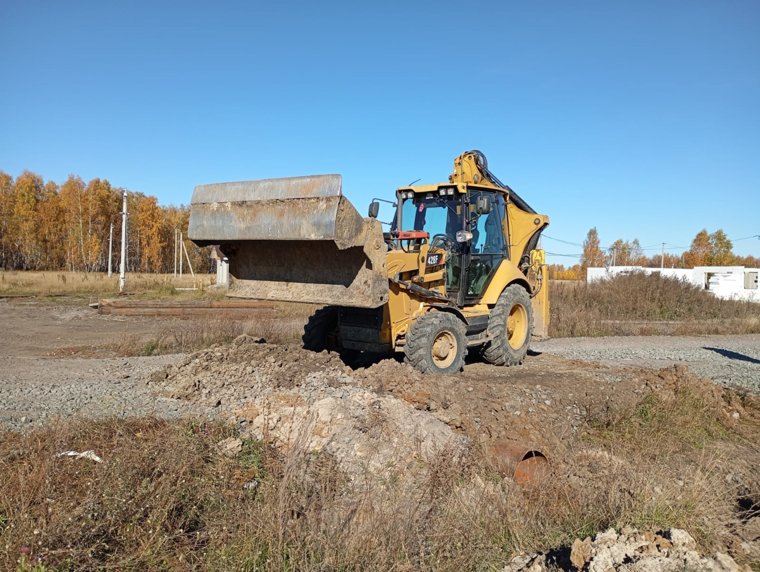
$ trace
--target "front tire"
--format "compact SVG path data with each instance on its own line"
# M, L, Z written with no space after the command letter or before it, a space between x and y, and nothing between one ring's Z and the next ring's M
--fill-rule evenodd
M464 323L451 313L432 311L418 318L410 327L406 337L406 343L404 347L405 361L423 373L456 373L462 370L466 353L466 329Z
M488 334L493 338L484 347L482 353L483 358L489 363L501 366L519 365L525 360L533 330L533 312L529 294L523 287L517 284L512 284L503 291L491 312L488 325Z
M336 306L328 306L319 309L311 315L304 327L304 332L302 339L304 349L316 352L320 352L325 350L339 352L342 350L340 339L339 324L338 320L339 308Z

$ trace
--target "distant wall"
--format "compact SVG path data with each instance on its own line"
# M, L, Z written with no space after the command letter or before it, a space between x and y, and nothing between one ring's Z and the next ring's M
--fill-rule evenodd
M680 279L705 289L719 298L745 300L760 302L760 290L758 286L758 278L760 271L756 268L747 268L740 266L710 266L696 267L692 269L658 268L648 268L637 266L613 266L604 268L587 268L587 282L589 283L613 277L618 275L639 272L650 274L657 273L667 277Z

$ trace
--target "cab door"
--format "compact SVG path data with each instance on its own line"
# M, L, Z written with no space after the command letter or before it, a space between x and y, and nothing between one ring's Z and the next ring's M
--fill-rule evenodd
M508 245L505 237L504 224L506 213L506 205L503 194L492 191L471 189L469 193L469 203L467 207L468 221L468 229L473 235L469 244L464 282L467 286L464 295L466 303L474 303L479 300L502 261L509 256ZM482 197L488 197L490 205L490 212L478 212L478 200Z
M439 193L419 194L403 202L402 218L404 227L411 226L410 230L428 232L431 252L424 263L428 266L438 266L436 251L445 252L445 286L446 296L455 304L462 305L465 294L464 285L466 245L456 241L457 232L463 229L465 224L465 206L464 195L457 194Z

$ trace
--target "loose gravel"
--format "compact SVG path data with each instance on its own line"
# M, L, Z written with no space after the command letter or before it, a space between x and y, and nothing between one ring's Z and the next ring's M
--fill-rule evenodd
M695 374L712 380L721 385L760 391L760 335L729 335L725 336L672 336L577 338L558 338L535 343L531 346L534 351L556 355L568 359L598 362L605 365L653 368L661 368L676 364L686 365Z
M157 396L147 385L151 372L176 361L183 356L169 356L99 359L17 357L0 356L0 423L11 429L23 430L42 425L54 419L78 416L95 419L110 417L157 416L163 418L172 418L195 413L207 413L206 408L169 398Z
M152 415L169 418L190 414L214 415L217 411L205 404L158 395L147 384L154 372L187 359L186 355L124 358L104 357L51 357L70 346L94 348L107 346L130 336L161 327L161 320L113 319L97 315L88 308L31 303L10 303L0 300L0 321L8 335L0 346L0 424L15 429L29 428L46 422L53 418L80 415L92 418ZM672 336L551 339L533 344L533 351L549 358L595 362L610 366L661 368L676 364L686 365L693 372L723 385L760 391L760 335L678 337ZM478 385L479 380L501 380L511 388L518 379L528 384L523 389L528 392L531 379L550 388L549 381L557 376L558 363L538 357L529 357L524 367L500 369L478 363L470 364L456 381L478 389L474 393L486 396L489 388ZM615 372L596 371L580 363L569 364L564 376L616 376ZM419 400L426 408L451 413L423 395ZM396 372L388 376L390 384L400 379L414 385L405 373ZM558 398L548 394L540 397L540 403ZM497 411L504 409L504 396L500 395ZM430 387L448 387L440 380Z

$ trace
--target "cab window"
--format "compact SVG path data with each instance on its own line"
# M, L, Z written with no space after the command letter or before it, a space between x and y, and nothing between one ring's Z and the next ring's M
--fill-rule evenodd
M422 195L417 195L412 199L406 199L403 204L402 211L402 230L428 231L431 240L435 235L442 234L454 239L457 231L462 229L461 218L462 206L459 196L445 196L429 193Z
M470 251L474 254L504 254L506 250L503 228L504 200L500 193L484 191L471 192L470 203L470 229L473 234ZM478 198L482 195L488 195L491 200L492 209L490 213L478 214L475 208Z

